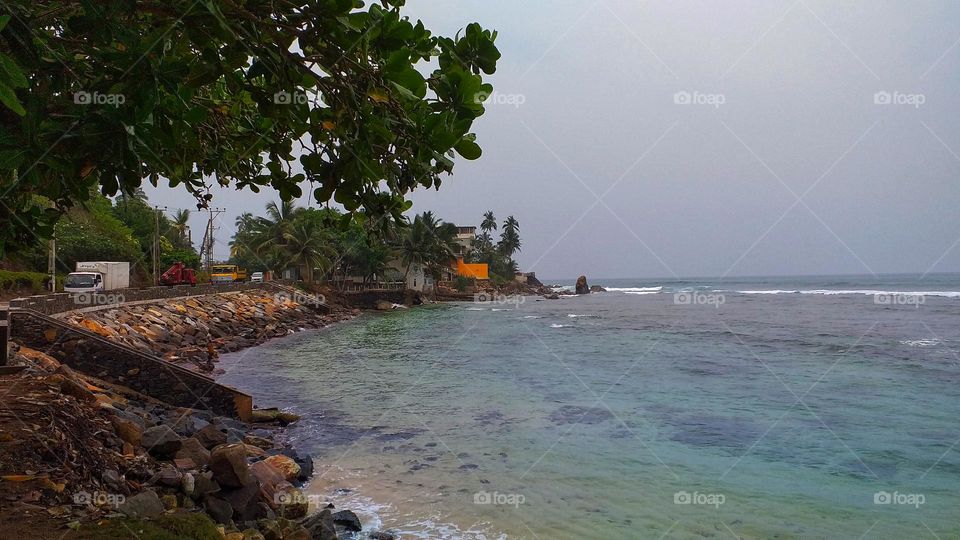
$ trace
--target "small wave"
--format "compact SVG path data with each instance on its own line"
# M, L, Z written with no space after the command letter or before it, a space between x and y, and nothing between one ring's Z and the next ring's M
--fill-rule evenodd
M938 345L943 342L939 339L920 339L918 340L903 340L899 342L900 344L913 347L930 347Z
M532 315L528 315L521 318L526 319L538 319L542 317L540 316Z
M658 293L662 291L663 287L661 285L656 287L625 287L623 288L607 287L606 290L612 292L621 292L635 294L645 294Z
M491 311L495 312L504 311L512 311L512 309L508 308L491 308Z
M771 290L737 290L732 292L743 294L795 294L818 295L857 295L880 296L901 296L920 297L924 296L954 298L960 298L960 291L902 291L868 290L859 289L851 290L833 290L823 289L801 290L786 290L775 289Z
M551 328L560 328L571 327L572 325L557 324L555 323L550 325Z
M484 311L484 309L482 308L473 307L469 307L464 309L467 311Z
M600 318L599 315L589 314L568 314L567 317L570 318Z

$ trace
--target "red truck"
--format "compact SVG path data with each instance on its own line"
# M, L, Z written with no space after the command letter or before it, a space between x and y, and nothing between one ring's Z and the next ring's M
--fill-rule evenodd
M195 270L187 267L182 262L177 262L160 276L160 283L164 285L187 285L196 286L196 275Z

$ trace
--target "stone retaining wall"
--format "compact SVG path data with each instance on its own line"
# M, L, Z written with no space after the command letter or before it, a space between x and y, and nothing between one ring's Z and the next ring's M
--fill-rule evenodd
M222 293L257 289L286 291L279 282L248 283L200 284L194 286L184 285L118 289L97 294L75 293L61 293L38 295L10 300L10 308L24 308L48 315L95 307L107 307L123 303Z
M38 350L83 373L100 378L108 382L122 385L175 406L210 410L219 415L236 417L247 422L252 414L252 396L220 384L199 374L102 337L92 332L36 312L20 308L10 310L10 333L13 340L27 347Z

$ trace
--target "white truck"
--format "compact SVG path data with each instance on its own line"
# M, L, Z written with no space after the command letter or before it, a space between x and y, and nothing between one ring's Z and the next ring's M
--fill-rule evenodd
M105 291L129 287L130 268L128 262L111 262L99 261L97 262L77 262L76 271L67 275L64 285L64 292L73 293L97 293Z

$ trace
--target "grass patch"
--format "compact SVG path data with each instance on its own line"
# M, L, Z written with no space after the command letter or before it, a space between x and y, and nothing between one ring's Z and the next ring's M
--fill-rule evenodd
M215 522L203 513L180 513L165 515L156 520L148 521L127 518L108 520L100 524L85 524L75 534L67 535L69 539L89 540L135 538L139 540L222 540L223 537L218 530Z

